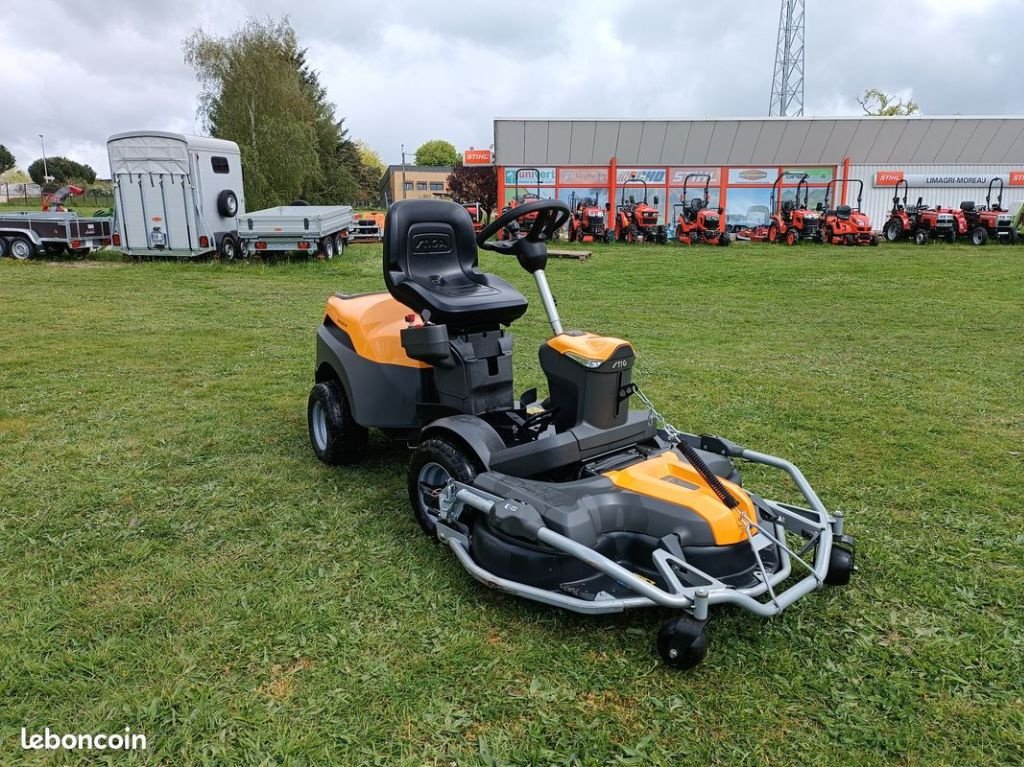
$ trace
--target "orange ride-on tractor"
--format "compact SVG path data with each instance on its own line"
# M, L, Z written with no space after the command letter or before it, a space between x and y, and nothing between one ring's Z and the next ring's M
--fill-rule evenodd
M62 212L66 210L64 203L68 198L76 196L81 196L85 193L83 189L79 187L71 185L67 185L59 188L55 191L41 195L41 210L48 212Z
M579 198L574 191L570 197L570 206L572 213L569 223L568 236L570 241L585 242L595 242L599 241L610 242L614 240L614 229L607 225L606 214L608 206L604 208L599 206L599 193L593 198L587 197Z
M923 203L923 197L919 197L915 205L907 205L909 186L905 179L896 183L892 209L882 231L886 241L893 242L903 239L911 239L917 244L922 245L939 238L949 243L954 243L959 235L964 235L967 231L966 218L961 211L940 207L931 208ZM902 199L900 195L901 187L903 192Z
M802 240L819 240L822 219L819 211L809 210L809 198L810 190L807 184L807 174L801 174L797 186L793 200L782 200L781 182L787 174L780 173L773 186L771 200L772 213L765 237L768 242L773 243L783 242L791 246Z
M820 241L828 244L847 245L868 245L877 246L881 240L873 231L870 219L861 209L863 190L863 181L859 179L849 180L859 184L855 207L845 204L839 204L830 209L830 202L834 202L833 192L838 190L838 183L848 183L844 177L831 180L826 188L825 200L822 208L823 216Z
M623 182L620 202L616 209L615 230L617 240L621 242L656 242L664 245L667 241L666 226L658 224L659 214L658 210L659 200L657 196L653 196L653 207L648 204L648 189L645 181L638 178L631 178ZM638 203L633 195L626 197L627 185L643 184L643 200Z
M515 184L516 194L502 209L501 214L522 205L540 200L540 184L541 174L538 168L518 168L515 172ZM498 240L508 240L517 239L525 234L536 220L536 214L531 214L519 219L512 220L509 225L500 230L497 237ZM518 193L521 188L520 176L531 173L536 175L536 193L532 192Z
M1013 215L1006 209L1002 207L1003 181L1000 177L994 177L989 184L985 207L977 208L973 201L961 202L961 209L965 217L971 243L977 246L985 245L992 238L1003 244L1015 244L1018 240L1018 234L1013 224ZM1000 185L996 204L992 205L991 199L993 187L996 182Z
M723 208L711 209L709 204L710 197L709 190L711 175L707 173L690 173L684 179L681 202L672 206L677 215L675 232L677 241L686 244L702 244L728 246L731 240L726 231L726 222ZM705 180L703 197L697 196L687 200L688 184L691 178L701 178Z
M473 224L474 232L478 232L482 230L486 223L486 215L482 204L477 201L472 203L465 203L462 205L470 215Z

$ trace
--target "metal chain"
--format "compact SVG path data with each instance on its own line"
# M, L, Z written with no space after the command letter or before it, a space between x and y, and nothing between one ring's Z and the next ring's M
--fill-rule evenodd
M669 440L676 443L681 442L684 434L670 424L664 416L655 407L653 403L643 392L637 384L633 384L633 392L650 411L656 422L665 433Z

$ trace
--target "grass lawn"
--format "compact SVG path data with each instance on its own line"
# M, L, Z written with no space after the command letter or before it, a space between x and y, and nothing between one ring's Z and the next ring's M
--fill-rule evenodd
M951 246L858 248L736 246L728 248L598 246L590 262L552 260L548 273L566 325L630 338L640 357L634 377L679 428L713 432L796 461L858 540L859 571L850 587L817 592L771 622L729 608L712 614L708 660L691 673L665 671L653 651L653 636L667 611L641 611L613 618L581 618L491 592L465 575L451 554L422 536L406 503L406 448L375 438L363 467L333 471L315 461L306 436L305 403L312 376L314 331L329 292L381 290L379 248L359 245L331 263L0 263L0 765L84 763L87 756L20 751L19 732L121 732L126 725L149 736L148 752L108 756L110 764L355 765L1018 765L1024 762L1024 523L1024 248ZM511 259L484 253L484 267L513 281L531 300L531 310L517 325L517 388L543 384L535 351L547 328L529 278ZM774 475L749 471L748 487L784 493Z

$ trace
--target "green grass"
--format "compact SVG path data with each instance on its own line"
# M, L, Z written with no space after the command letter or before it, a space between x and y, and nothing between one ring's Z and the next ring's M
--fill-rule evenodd
M0 765L88 763L87 757L21 753L18 731L117 732L128 726L149 736L149 752L109 757L111 764L310 765L1012 765L1024 763L1024 527L1021 504L1024 422L1024 249L959 246L844 248L738 245L731 248L599 247L590 262L553 260L548 272L567 325L630 338L639 352L636 378L679 428L715 432L796 461L859 541L859 571L850 587L817 592L773 621L726 609L713 614L707 662L690 674L666 671L651 650L663 610L589 620L493 593L467 577L450 554L420 534L405 498L406 448L376 438L362 467L335 471L315 462L306 437L305 402L312 375L314 330L329 292L381 289L379 250L364 245L327 264L0 263ZM517 387L543 384L535 352L546 330L535 300L517 326ZM512 260L486 254L482 261L534 298L532 284ZM748 486L778 491L774 477L749 471Z

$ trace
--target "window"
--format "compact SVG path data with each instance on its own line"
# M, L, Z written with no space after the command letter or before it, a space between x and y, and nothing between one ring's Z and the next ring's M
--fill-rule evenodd
M407 180L404 184L404 190L409 191L413 190L414 186L413 187L413 182Z
M436 192L444 192L444 184L441 182L430 182L429 186L431 191Z
M212 156L211 159L212 168L214 173L221 174L225 174L229 173L229 165L227 157Z
M416 187L418 191L427 191L427 181L416 181Z

